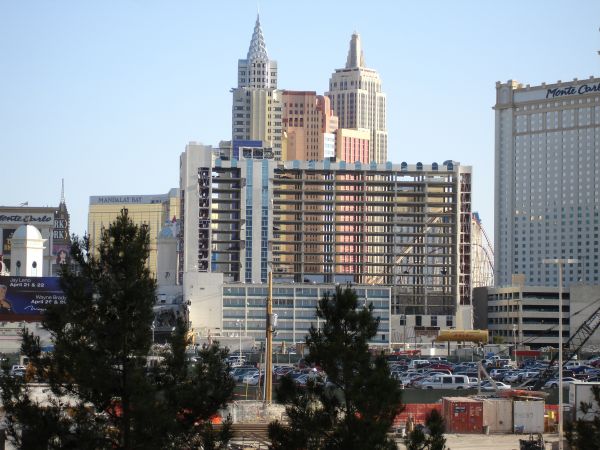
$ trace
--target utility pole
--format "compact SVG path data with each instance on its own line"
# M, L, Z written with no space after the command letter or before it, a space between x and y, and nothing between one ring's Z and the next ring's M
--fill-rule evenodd
M266 336L265 381L265 402L269 405L272 401L272 343L274 327L273 321L272 304L272 272L268 271L268 289L266 307Z
M558 427L559 439L558 446L559 450L563 450L563 414L564 410L563 403L563 323L563 265L572 264L578 264L580 260L574 259L556 258L558 259L545 259L541 262L545 264L556 264L558 268L559 310L559 326L558 349L559 354L558 373L559 408L558 409Z

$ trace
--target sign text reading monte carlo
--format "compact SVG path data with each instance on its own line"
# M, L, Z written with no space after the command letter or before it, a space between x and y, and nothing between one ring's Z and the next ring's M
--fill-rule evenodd
M23 223L32 223L43 224L52 223L54 219L54 215L42 214L28 214L24 215L20 214L12 214L8 215L4 214L0 214L0 223L8 223L12 224Z
M109 205L110 204L154 204L161 203L168 200L168 196L164 195L149 195L127 196L115 196L90 196L90 204L102 205L103 204Z
M553 98L572 95L580 95L595 92L600 92L600 83L595 84L585 84L578 86L570 86L559 88L547 89L546 98Z

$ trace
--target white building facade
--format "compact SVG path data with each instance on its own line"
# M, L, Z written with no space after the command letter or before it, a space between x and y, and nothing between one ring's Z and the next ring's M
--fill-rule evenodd
M512 274L525 274L525 284L535 286L558 286L557 266L543 265L544 258L577 258L580 264L564 267L564 287L576 282L599 284L600 166L600 78L592 78L537 86L524 86L514 81L496 84L495 127L495 286L510 286Z

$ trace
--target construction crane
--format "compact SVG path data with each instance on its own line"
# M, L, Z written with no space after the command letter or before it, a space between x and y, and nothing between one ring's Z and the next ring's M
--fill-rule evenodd
M563 346L563 367L558 370L563 370L565 365L572 359L585 344L597 329L600 325L600 306L589 316L571 336L567 342ZM552 376L555 370L553 366L558 357L558 351L552 358L545 370L541 373L532 389L539 390ZM562 341L562 336L559 336L559 342Z

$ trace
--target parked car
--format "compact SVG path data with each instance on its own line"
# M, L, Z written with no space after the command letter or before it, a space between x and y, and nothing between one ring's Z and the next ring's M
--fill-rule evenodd
M495 389L492 383L488 380L487 380L481 383L481 389L484 391L492 392L496 390L509 390L513 388L508 384L502 382L498 382L498 380L495 384Z
M452 372L453 366L449 364L440 362L434 362L427 367L428 368L434 370L445 370L449 372L450 373Z
M416 369L426 367L430 365L430 364L429 360L424 360L414 359L413 361L412 359L408 365L409 368L413 368Z
M251 368L240 368L238 372L236 372L234 376L233 374L232 376L236 382L242 382L245 376L251 373L257 373L258 371L259 370L254 367L249 367Z
M469 377L462 375L435 375L429 379L424 381L420 383L420 389L469 389Z
M258 385L264 378L264 374L257 371L257 372L247 374L243 379L243 383L249 385L253 385L251 386Z
M15 377L22 377L24 376L26 371L26 367L22 365L13 365L9 371L9 375Z
M553 378L548 381L544 384L543 388L547 389L550 388L556 388L558 387L559 379L557 378ZM563 377L563 387L565 387L573 383L574 382L581 381L571 377Z
M490 377L497 381L502 381L503 377L509 372L510 372L510 369L502 368L493 368L489 373Z

